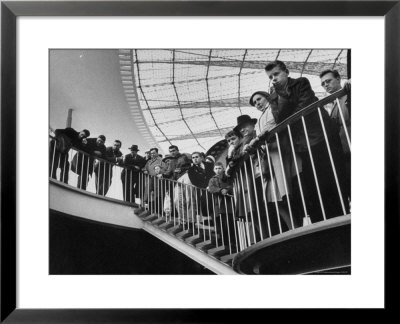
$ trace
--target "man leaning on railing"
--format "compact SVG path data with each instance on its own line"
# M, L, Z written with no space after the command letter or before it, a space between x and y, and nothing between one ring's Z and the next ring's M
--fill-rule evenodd
M67 184L69 179L68 174L70 165L68 159L68 154L72 146L76 148L81 149L84 144L86 138L90 136L90 132L86 129L79 132L70 127L63 129L57 129L54 131L55 137L50 141L49 168L50 177L57 179L56 174L59 167L61 171L60 176L60 180Z
M348 202L342 197L347 197L346 188L344 184L345 176L344 156L339 136L326 110L315 106L314 110L308 111L291 122L287 127L290 137L294 142L295 151L301 156L303 169L301 180L308 212L314 222L348 213ZM275 120L279 124L304 108L318 101L308 79L303 77L295 79L288 77L289 71L284 63L280 61L275 61L268 64L265 68L268 77L272 82L273 86L270 96L268 97ZM267 132L257 139L262 141L269 138ZM255 140L252 145L258 145Z

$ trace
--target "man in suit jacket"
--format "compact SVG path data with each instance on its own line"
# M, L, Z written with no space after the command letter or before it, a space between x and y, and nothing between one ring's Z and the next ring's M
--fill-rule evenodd
M304 117L307 131L306 133L301 119L291 124L291 128L297 150L302 159L303 165L304 184L306 193L306 200L309 204L308 208L313 222L323 220L324 210L326 218L342 215L343 210L339 193L335 180L333 170L321 121L322 120L324 125L340 186L342 197L347 197L344 181L344 156L339 136L326 110L316 108L313 112ZM273 91L268 99L276 122L278 123L318 100L307 78L302 77L295 79L288 77L289 71L283 61L275 61L268 64L265 68L268 78L272 81ZM317 192L313 170L315 167L320 192L322 197L323 206L321 205ZM313 164L308 149L309 143L313 159ZM348 210L348 203L345 201L345 214Z
M142 194L142 190L139 191L139 182L143 189L143 180L139 181L139 174L141 170L146 164L146 160L141 156L137 154L139 150L137 145L132 145L130 148L131 153L126 155L125 156L122 164L124 167L121 174L121 177L123 189L123 196L125 201L135 202L135 198L141 198Z
M50 140L50 149L49 162L50 176L56 180L56 172L59 167L61 171L60 176L60 180L67 184L68 182L69 170L70 164L68 160L68 154L71 147L74 147L81 150L83 143L81 142L89 136L90 136L90 132L85 129L80 132L77 131L70 127L63 129L57 129L54 131L55 135L55 139Z
M75 166L72 170L78 174L77 187L81 189L86 190L87 184L88 184L89 176L92 176L94 165L96 158L101 158L106 156L106 148L104 144L107 138L103 135L100 135L96 138L87 138L87 144L80 149L85 153L79 152L74 156L73 163Z
M121 165L123 160L122 156L122 152L120 150L122 144L120 140L115 140L113 146L106 147L105 154L102 158L107 161L103 161L97 160L95 163L94 171L96 176L95 178L96 182L96 190L98 194L105 196L107 193L112 181L112 172L113 164Z
M193 164L188 170L188 176L191 184L199 188L205 189L208 185L210 180L214 175L213 166L209 163L204 163L202 155L200 152L192 152L192 158ZM200 206L203 216L209 216L213 215L213 207L212 202L211 195L207 195L206 190L197 190L197 201L201 204L195 208L197 211ZM208 205L207 202L207 196L208 198Z

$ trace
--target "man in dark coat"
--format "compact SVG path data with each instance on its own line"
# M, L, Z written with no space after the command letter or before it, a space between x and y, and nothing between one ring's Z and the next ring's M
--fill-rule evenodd
M100 135L96 138L88 138L86 145L81 148L82 152L77 152L73 159L72 171L78 174L77 187L81 189L86 190L87 184L88 184L89 176L92 176L94 162L96 157L100 158L106 156L106 148L104 144L106 139L104 135Z
M140 199L142 194L139 190L139 173L146 164L146 159L136 153L139 151L137 144L130 147L131 153L126 155L125 156L123 162L124 167L121 174L121 178L123 187L123 196L125 201L134 202L136 197ZM143 188L143 181L140 183Z
M102 158L105 160L96 160L94 170L95 174L96 192L101 195L105 196L107 193L112 181L112 172L113 164L121 165L123 160L122 156L122 152L120 150L122 144L120 140L115 140L113 146L106 147L105 154Z
M342 215L343 210L332 167L320 117L321 116L329 144L340 186L342 197L347 197L344 181L344 158L339 136L328 114L325 109L317 109L303 118L307 129L305 133L302 119L290 125L297 151L301 156L303 164L303 176L302 183L305 188L306 200L309 204L308 209L313 222L323 220L323 209L327 218ZM289 72L284 63L280 61L274 61L264 68L273 85L273 91L268 99L276 122L280 123L287 118L318 100L307 78L302 77L295 79L288 77ZM313 169L315 168L320 192L322 197L323 207L319 201ZM308 148L309 144L313 158L312 162ZM345 214L347 211L348 205L345 201Z
M63 129L57 129L54 131L55 135L55 139L50 140L49 170L51 178L57 179L56 174L58 167L61 171L60 176L60 180L67 184L69 176L69 170L70 164L68 160L68 154L71 147L74 147L80 149L83 145L82 141L90 136L90 132L85 129L79 132L70 127Z
M193 164L188 170L188 176L191 184L199 188L204 189L208 187L209 181L214 175L213 166L209 163L204 163L202 155L200 152L192 152L192 158ZM211 195L209 196L207 195L205 190L197 190L197 201L200 202L200 206L202 211L202 215L211 216L213 208L212 203ZM207 206L207 196L208 198L208 209Z

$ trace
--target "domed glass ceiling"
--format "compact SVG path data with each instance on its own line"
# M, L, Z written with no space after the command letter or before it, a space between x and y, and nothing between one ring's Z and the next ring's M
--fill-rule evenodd
M303 75L310 80L312 87L318 97L324 96L324 89L320 86L319 73L326 69L337 69L343 79L347 79L348 49L323 50L319 49L163 49L155 50L140 49L131 51L130 56L134 74L136 90L145 119L153 136L165 153L168 152L168 147L173 144L178 146L182 152L205 151L223 138L225 133L234 127L238 116L246 113L256 119L261 114L249 104L249 98L253 92L260 90L269 90L270 84L264 70L266 63L278 59L285 62L293 79Z

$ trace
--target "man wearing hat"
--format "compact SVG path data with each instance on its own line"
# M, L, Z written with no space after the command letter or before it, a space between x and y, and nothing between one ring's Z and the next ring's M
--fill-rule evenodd
M121 174L121 178L123 187L123 196L125 201L135 202L135 198L140 198L139 185L139 173L141 169L145 166L146 160L141 156L137 154L139 150L137 145L133 145L129 148L132 153L125 155L123 162L124 167Z
M70 127L63 129L57 129L54 131L55 139L52 139L50 143L50 156L49 154L50 162L49 160L50 176L56 180L56 172L59 167L61 171L60 176L60 180L67 184L69 176L69 170L70 164L68 160L68 153L71 147L74 147L78 149L81 149L86 138L90 136L90 132L86 129L85 129L80 132L77 131Z
M237 125L233 130L242 134L243 138L243 143L246 144L248 143L256 136L255 127L257 120L256 118L252 118L248 115L242 115L238 117L237 118Z

